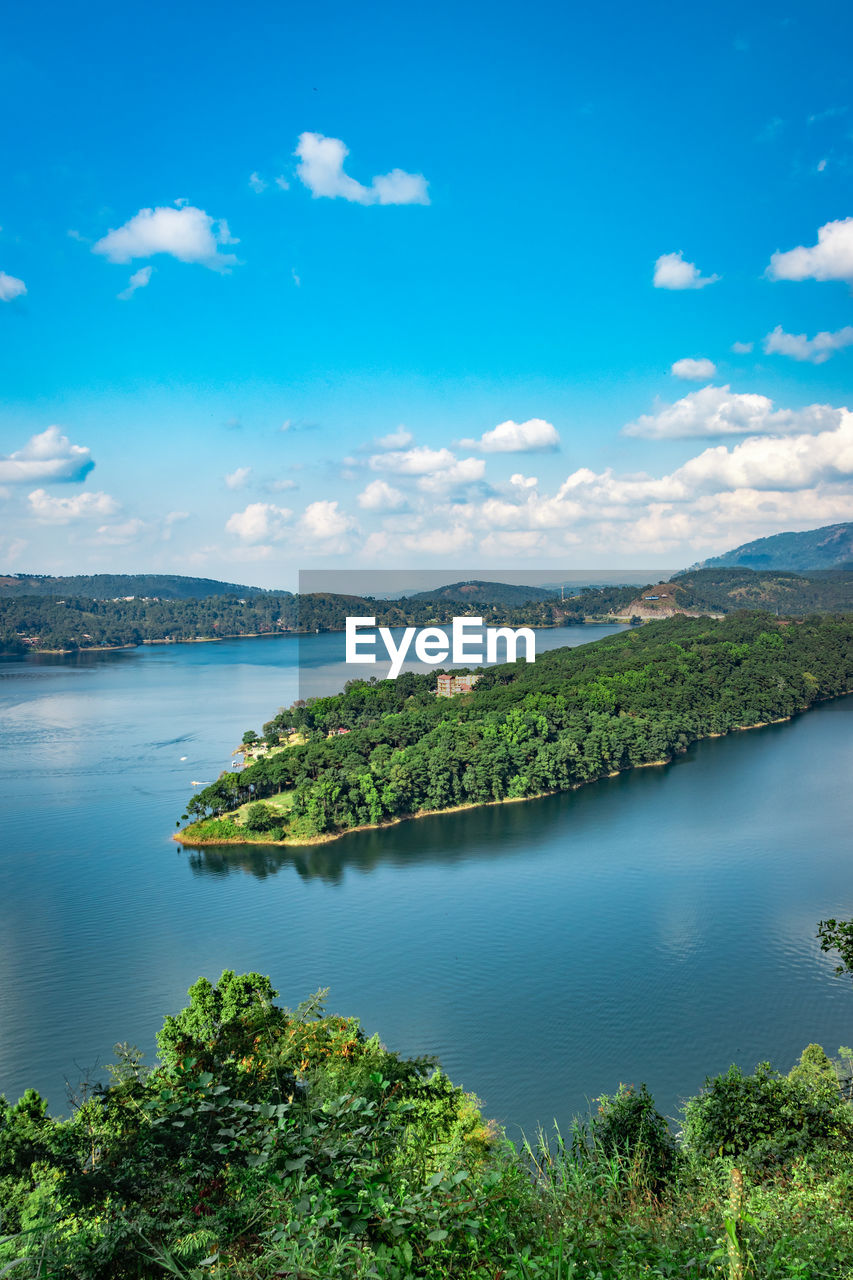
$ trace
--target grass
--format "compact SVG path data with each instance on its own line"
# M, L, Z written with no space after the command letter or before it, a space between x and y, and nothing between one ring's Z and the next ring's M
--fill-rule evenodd
M291 809L293 802L294 790L278 792L263 798L262 803L285 813ZM246 812L252 803L257 802L253 799L227 815L241 825L244 821Z

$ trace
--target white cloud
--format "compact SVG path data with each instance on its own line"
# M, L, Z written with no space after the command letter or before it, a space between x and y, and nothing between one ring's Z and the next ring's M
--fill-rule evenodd
M405 496L400 490L396 489L383 480L377 479L370 482L357 498L359 506L366 510L377 511L386 511L398 509L405 504Z
M361 558L370 561L380 557L384 560L391 545L391 541L387 532L381 530L370 533L366 539L361 549Z
M766 274L773 280L787 280L798 281L810 278L820 281L838 280L853 283L853 217L825 223L818 231L818 243L812 247L798 246L786 252L773 253Z
M375 443L378 448L385 450L396 450L403 449L412 442L414 437L408 429L401 425L397 430L375 440Z
M533 556L540 556L548 551L546 536L540 532L523 530L511 532L498 531L487 534L480 542L480 549L485 555L510 556L526 555Z
M746 440L729 449L724 445L709 448L677 470L672 478L684 483L689 492L748 489L784 491L811 488L820 483L853 478L853 414L846 410L838 410L839 420L834 427L815 434L801 434L783 439L762 437Z
M30 493L28 499L32 513L39 521L51 523L66 523L83 519L108 516L117 513L119 506L115 499L103 492L84 492L71 497L56 498L49 495L45 490L40 488Z
M635 545L677 545L688 540L706 546L718 534L736 543L735 533L744 532L742 541L767 529L789 528L791 519L802 520L804 528L822 519L849 518L853 475L853 413L838 409L838 422L824 432L779 438L758 436L729 447L722 445L709 448L666 476L616 476L610 470L597 474L584 467L569 476L552 497L530 495L523 504L489 500L470 512L470 519L491 531L580 528L615 537L614 544L633 549Z
M853 326L846 326L836 332L820 331L810 340L805 333L797 335L786 333L780 325L764 338L764 351L769 354L776 353L789 356L799 361L807 361L817 364L826 362L835 352L853 344Z
M143 208L120 228L112 229L93 246L92 252L105 256L112 263L127 263L136 258L146 258L165 252L184 263L196 263L220 272L225 272L238 261L234 255L220 252L220 246L238 243L231 235L226 220L214 220L205 211L190 205L183 204L179 207Z
M435 450L425 446L417 446L406 450L395 450L372 456L369 461L370 469L391 472L402 475L424 475L447 469L455 465L456 457L448 448Z
M25 282L0 270L0 301L7 302L12 300L27 293Z
M841 411L828 406L811 405L798 410L773 410L773 401L764 396L752 393L736 393L727 385L722 387L709 386L691 393L651 415L644 415L624 428L624 434L652 439L680 439L726 435L785 434L797 432L816 432L838 424Z
M18 561L29 544L25 539L16 537L12 538L6 538L0 537L0 551L2 554L3 560L7 567L11 567L14 562Z
M551 558L582 545L601 558L646 553L684 555L685 545L704 555L769 533L850 518L853 507L853 415L847 409L816 405L800 409L778 409L765 397L737 397L727 388L707 388L692 393L678 405L689 404L687 436L708 433L708 418L717 416L716 430L749 435L747 439L712 444L666 474L622 474L579 467L548 493L542 492L534 478L516 472L502 494L471 490L465 501L453 500L433 482L460 464L443 459L443 468L417 472L409 507L397 514L376 508L382 525L360 550L379 559L399 552L449 557L474 546L482 556L532 556ZM421 466L422 452L411 450Z
M472 546L475 540L471 530L458 523L450 527L426 529L413 535L408 535L402 539L403 548L412 552L439 555L455 554Z
M656 260L653 279L653 287L674 290L700 289L719 280L718 274L703 277L695 264L684 260L682 251L662 255Z
M133 518L121 523L111 525L107 524L100 526L96 532L98 541L108 545L126 545L136 540L147 527L144 521L138 518Z
M282 190L289 190L290 184L288 180L282 175L280 175L275 178L275 183L277 187Z
M480 439L464 439L459 442L461 448L476 448L486 453L511 452L543 452L556 450L559 446L560 440L558 433L552 424L544 420L534 418L518 424L511 420L498 424L494 429L484 432Z
M239 467L233 472L225 475L224 480L227 487L232 490L237 490L243 488L246 484L251 471L251 467L246 466L244 467Z
M248 505L242 512L235 512L227 519L225 530L247 544L255 544L270 540L280 540L287 532L286 526L293 514L291 510L268 503L257 502Z
M426 493L439 493L455 487L476 483L483 478L485 471L485 460L470 457L456 461L450 467L442 468L431 474L422 475L416 482L417 488Z
M426 493L441 494L455 487L466 485L480 481L485 473L485 460L473 457L458 459L452 451L446 448L436 450L425 446L416 446L407 450L396 450L371 456L369 463L371 470L386 471L400 476L415 477L417 488Z
M341 198L364 205L383 204L429 204L426 180L419 174L411 174L399 169L374 177L370 188L344 173L344 163L349 152L342 140L311 132L302 132L295 153L300 162L297 168L299 178L315 197Z
M259 194L266 190L268 185L266 181L256 172L253 172L249 178L249 185L254 193Z
M295 490L298 487L294 479L284 478L271 481L264 487L272 492L279 492Z
M705 381L716 376L716 365L709 358L684 358L675 361L671 367L672 375L686 380Z
M299 178L315 197L341 198L366 205L374 202L373 192L344 173L343 168L348 149L341 140L310 132L305 132L300 135L295 154L301 160L296 170Z
M0 456L0 483L71 482L82 481L95 465L88 448L71 444L58 426L50 426L43 432L33 436L23 448L6 457Z
M149 283L153 272L153 267L149 265L140 269L131 275L127 287L117 295L118 299L125 301L129 300L138 289L146 287Z
M304 511L301 522L302 530L309 540L327 541L340 538L353 527L353 520L340 510L337 501L319 500L310 504Z
M168 513L164 518L162 524L162 538L165 542L171 540L173 529L175 525L185 522L190 518L190 513L182 510L176 510Z
M376 193L377 201L380 205L401 205L418 204L425 205L430 204L427 189L427 183L422 175L408 173L396 167L386 175L377 175L373 180L373 189Z
M736 341L732 343L731 350L737 354L750 354L753 350L754 344L751 342Z
M815 113L811 113L807 118L807 123L810 125L823 122L846 114L848 110L848 106L844 105L839 107L830 107Z

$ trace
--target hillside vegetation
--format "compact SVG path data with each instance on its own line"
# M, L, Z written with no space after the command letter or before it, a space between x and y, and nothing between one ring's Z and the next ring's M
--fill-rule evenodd
M835 570L802 574L778 570L755 571L736 568L718 568L686 571L663 583L644 589L622 607L625 613L647 618L682 611L704 614L728 614L740 609L760 610L788 617L802 617L812 613L843 612L853 609L853 570Z
M537 587L480 580L470 580L449 584L439 588L414 594L407 597L408 601L450 601L467 605L479 603L515 606L535 601L554 601L559 598L559 593L551 588Z
M850 1280L853 1247L853 1110L841 1097L836 1069L819 1046L810 1045L787 1077L763 1063L749 1076L733 1065L686 1104L677 1140L645 1087L622 1086L566 1135L535 1136L518 1152L482 1117L477 1100L455 1087L429 1059L406 1060L363 1033L356 1019L324 1015L321 992L294 1013L277 1006L269 978L225 971L216 985L199 978L182 1013L167 1017L158 1038L160 1063L150 1070L135 1047L117 1044L110 1085L86 1089L68 1119L54 1119L34 1090L11 1106L0 1098L0 1274L23 1280L160 1280L273 1280L636 1280L641 1276L739 1280Z
M781 533L749 542L719 556L706 559L697 568L736 566L758 569L800 570L805 571L853 565L853 522L845 522L807 531Z
M395 600L324 593L296 595L236 587L234 593L175 598L135 595L130 599L55 595L51 590L34 596L0 592L0 652L59 651L160 642L181 642L244 635L285 635L297 632L343 631L347 615L375 616L379 626L421 626L444 623L461 614L482 616L486 625L541 626L581 623L588 619L651 617L680 610L696 613L726 614L745 607L798 617L853 609L853 571L805 575L740 570L704 570L681 574L665 585L666 600L650 603L642 597L661 592L661 587L610 586L585 588L563 601L554 592L500 583L452 584L441 591ZM204 580L178 579L181 592ZM153 586L165 580L151 576Z
M58 576L26 574L0 576L0 598L25 596L80 597L96 600L111 600L117 596L156 597L164 600L195 599L226 595L247 596L264 594L263 589L209 579L167 574L105 574Z
M408 674L375 683L352 681L341 694L282 709L263 728L267 753L239 773L226 773L191 798L184 816L195 820L179 837L188 844L226 840L306 841L425 812L566 790L622 769L666 761L702 737L791 716L819 700L853 690L853 614L788 624L759 614L741 614L719 621L678 617L607 637L594 644L542 653L534 664L521 662L485 669L472 693L447 700L435 697L435 675Z
M450 622L459 613L481 613L488 624L551 625L558 620L551 605L537 599L515 603L493 604L482 601L466 606L453 599L377 600L354 596L323 594L302 595L259 593L247 596L217 595L193 599L122 598L105 600L43 596L0 597L0 652L67 651L99 647L219 639L227 636L278 635L335 630L343 632L347 615L376 616L378 625L390 627Z

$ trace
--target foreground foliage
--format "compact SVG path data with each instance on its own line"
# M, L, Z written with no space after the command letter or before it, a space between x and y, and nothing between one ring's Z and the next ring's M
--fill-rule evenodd
M853 1252L853 1110L842 1101L827 1057L812 1045L788 1078L763 1065L751 1078L733 1070L712 1080L689 1105L678 1145L645 1088L623 1087L565 1139L558 1133L515 1150L481 1118L476 1103L425 1060L404 1060L361 1032L357 1021L323 1014L321 992L294 1013L278 1007L268 978L225 972L216 986L201 978L190 991L189 1007L166 1021L158 1039L161 1065L148 1070L135 1049L119 1045L110 1086L98 1088L65 1121L50 1118L43 1100L30 1091L15 1106L0 1106L0 1275L112 1280L299 1277L531 1280L541 1277L631 1280L635 1277L850 1277Z

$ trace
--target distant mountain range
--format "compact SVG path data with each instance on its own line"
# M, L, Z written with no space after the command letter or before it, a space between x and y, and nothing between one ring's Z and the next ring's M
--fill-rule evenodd
M690 568L695 569L730 567L781 570L804 571L853 566L853 521L801 532L787 532L759 539L740 546L720 556L707 559Z
M131 598L167 601L201 601L216 597L235 597L239 599L294 601L292 592L275 591L212 579L170 574L108 574L57 576L18 573L0 576L0 600L27 597L83 599L107 601ZM783 533L749 542L673 576L679 584L678 606L685 607L688 587L697 589L701 584L685 580L700 570L732 569L807 573L845 568L853 570L853 520L808 531ZM617 610L632 600L632 588L621 583L593 588L572 581L563 592L559 583L537 586L469 579L414 593L402 592L395 598L412 606L436 605L487 606L508 610L549 603L560 607L562 597L567 606L572 598L589 606L597 601L603 610ZM731 607L736 592L747 585L728 581L715 583L711 594L717 607L726 608L725 596L732 592ZM776 593L782 585L775 582L769 592L773 604L783 604L784 591L777 601ZM764 592L751 587L743 594L756 600ZM625 573L626 582L639 581L633 573ZM661 608L657 601L649 602L657 615ZM602 573L602 583L614 576ZM325 593L310 593L316 601ZM757 607L770 606L769 598ZM344 601L345 597L337 594L334 599ZM304 612L308 597L302 597Z

